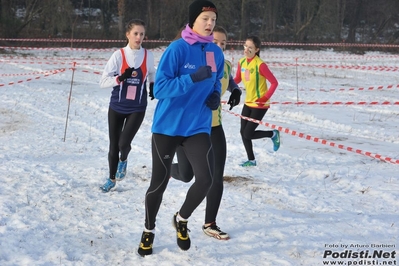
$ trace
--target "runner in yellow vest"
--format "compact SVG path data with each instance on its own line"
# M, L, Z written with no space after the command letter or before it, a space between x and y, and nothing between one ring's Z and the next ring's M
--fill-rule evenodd
M278 85L278 81L277 80L266 64L260 57L261 40L256 36L251 36L246 39L244 46L244 57L239 60L236 74L234 80L238 85L241 81L245 87L246 93L245 104L244 104L241 115L245 117L252 118L258 120L262 120L267 111L270 106L270 99L274 93ZM254 153L252 139L271 138L273 142L273 148L276 152L280 146L280 138L278 130L265 131L257 130L256 129L259 124L241 118L241 125L240 132L247 155L248 159L240 165L244 167L252 166L256 166L256 162ZM271 84L268 88L267 80Z

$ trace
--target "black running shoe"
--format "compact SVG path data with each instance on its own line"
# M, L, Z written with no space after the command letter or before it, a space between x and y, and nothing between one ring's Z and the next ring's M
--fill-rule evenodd
M152 253L152 247L154 239L154 234L150 232L145 232L145 230L142 234L141 241L138 250L139 255L144 256L153 254Z
M187 221L182 221L178 222L176 221L176 217L178 214L177 212L173 217L173 226L175 227L177 235L177 245L183 250L188 250L190 247L191 243L188 232L189 231L187 227Z

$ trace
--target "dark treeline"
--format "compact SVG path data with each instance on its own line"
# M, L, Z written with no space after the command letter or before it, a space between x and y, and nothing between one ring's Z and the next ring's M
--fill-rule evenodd
M219 11L218 25L223 25L228 31L230 40L242 40L251 33L260 36L262 41L273 42L297 42L301 43L330 42L394 44L399 43L399 0L213 0ZM133 18L143 19L147 24L147 38L153 40L170 40L174 38L178 29L187 23L188 7L191 0L12 0L0 0L0 38L61 38L124 39L124 23Z

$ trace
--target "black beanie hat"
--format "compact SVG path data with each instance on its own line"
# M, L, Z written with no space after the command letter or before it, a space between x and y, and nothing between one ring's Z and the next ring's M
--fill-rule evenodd
M198 16L203 12L207 11L211 11L216 13L216 19L218 15L216 7L211 1L201 0L195 0L189 7L189 27L192 28L195 21Z

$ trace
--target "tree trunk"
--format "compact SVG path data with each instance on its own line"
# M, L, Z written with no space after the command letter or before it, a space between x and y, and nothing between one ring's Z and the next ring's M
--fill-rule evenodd
M260 38L265 39L269 39L270 30L271 24L271 15L272 17L271 7L272 5L271 0L266 0L265 8L262 13L263 13L261 28L260 32L263 33L263 36L259 36Z
M124 39L125 37L125 31L124 27L125 19L125 0L118 0L118 38L120 39Z
M161 1L157 0L148 0L147 3L147 13L148 19L147 26L146 28L148 32L146 33L149 38L159 38L160 36L160 7Z
M102 11L101 14L101 20L102 32L104 37L109 36L108 34L109 32L109 24L107 18L107 16L105 10L107 10L107 0L101 0L100 5Z
M363 2L363 0L356 0L355 3L355 9L352 15L349 25L349 30L347 40L348 43L352 43L356 42L356 29L358 25L359 20Z
M247 20L249 19L247 16L247 12L245 7L247 2L246 0L242 0L241 3L241 28L239 36L239 39L242 40L246 38L247 36Z
M3 32L4 37L13 37L12 34L12 25L13 21L12 12L11 8L13 4L11 0L1 0L1 8L0 27L0 32Z
M301 0L297 0L296 9L295 8L294 19L294 31L297 32L298 32L299 29L302 22L301 15Z
M335 33L336 37L336 41L340 42L342 37L343 22L344 22L346 7L346 0L337 0L337 9L336 26Z
M277 25L277 21L279 6L278 2L271 0L270 2L271 10L270 8L269 25L269 32L268 34L271 42L276 40L275 32L276 32Z

